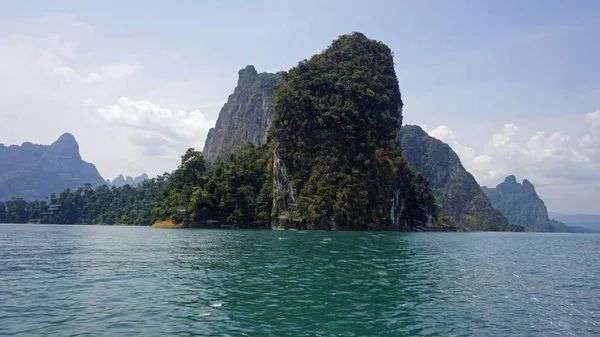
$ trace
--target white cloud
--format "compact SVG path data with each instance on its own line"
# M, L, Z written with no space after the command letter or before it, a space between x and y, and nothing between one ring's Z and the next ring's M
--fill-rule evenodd
M587 113L585 116L586 123L587 122L591 124L596 128L600 126L600 109L593 112Z
M165 154L182 153L187 147L194 146L201 149L209 129L215 125L215 120L208 120L199 110L185 111L172 111L158 106L148 101L140 100L133 100L122 96L116 104L102 108L93 108L93 100L88 100L87 104L92 104L92 110L94 114L106 122L126 127L135 131L130 138L132 142L139 146L144 154L150 155Z
M466 169L474 175L480 184L484 185L493 186L502 181L504 177L510 174L514 174L521 178L527 178L537 185L539 190L544 190L545 186L551 186L554 192L558 186L568 187L578 186L579 191L572 190L573 197L572 201L576 200L577 194L582 195L588 193L581 190L586 188L596 190L600 181L600 158L598 154L600 143L595 135L600 124L600 110L587 114L580 120L582 132L578 135L571 135L561 131L550 132L544 131L537 132L521 142L516 139L520 129L514 124L507 124L499 131L491 135L491 137L479 151L475 151L470 147L463 146L457 139L455 133L446 126L442 125L431 130L425 129L430 135L449 144L457 153ZM549 195L543 198L555 201L549 203L557 209L561 207L561 203L565 204L564 196ZM579 200L581 206L590 202ZM581 184L587 181L587 186ZM587 210L593 210L593 206Z
M429 134L433 137L437 138L443 141L454 140L455 135L454 134L447 126L443 125L441 125L430 131Z

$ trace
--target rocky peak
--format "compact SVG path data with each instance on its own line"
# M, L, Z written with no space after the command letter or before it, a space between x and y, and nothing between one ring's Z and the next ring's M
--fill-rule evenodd
M251 81L258 74L254 66L252 65L247 65L246 67L238 71L238 86L245 81Z
M75 137L70 133L66 132L59 137L55 143L73 143L77 144Z
M53 153L57 155L70 156L77 158L81 158L79 151L79 146L75 138L72 134L68 133L64 133L53 143L50 146L49 150Z
M535 189L534 185L529 181L530 180L524 179L522 185L524 188L525 189L534 193L535 193Z
M510 175L506 177L504 181L505 184L516 186L518 184L515 176L514 175Z
M121 186L125 184L125 178L121 173L119 176L112 181L112 185L119 186Z
M253 65L249 65L238 71L238 78L237 85L220 112L215 127L210 129L204 146L203 155L208 162L213 162L243 148L249 141L257 146L265 144L268 130L274 114L274 104L273 91L274 87L282 82L282 74L258 73Z
M109 179L108 181L108 185L119 187L123 186L127 184L134 186L148 179L148 175L144 173L140 175L135 177L129 176L125 176L121 173L119 176L112 180L112 183Z
M50 145L41 145L25 142L20 146L13 145L0 152L0 199L21 198L29 200L46 198L50 193L59 193L68 188L76 189L87 184L98 186L105 182L93 164L83 161L79 152L79 146L73 135L66 132Z
M540 231L544 232L553 231L544 202L536 193L534 185L528 180L524 179L522 184L517 183L515 175L511 175L505 178L504 182L499 184L494 188L482 188L482 189L491 202L493 206L501 212L513 223L521 225L530 231Z

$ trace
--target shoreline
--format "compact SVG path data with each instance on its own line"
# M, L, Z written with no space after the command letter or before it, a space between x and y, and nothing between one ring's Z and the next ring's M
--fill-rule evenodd
M172 220L164 220L160 221L156 221L151 227L156 228L178 229L186 228L185 227L183 223L177 223Z
M170 219L166 221L158 221L153 224L148 226L133 224L65 224L11 223L0 223L0 225L23 225L27 226L31 225L66 226L81 226L132 227L147 227L169 229L188 229L203 230L210 229L233 230L286 231L309 232L365 232L398 233L482 233L504 233L527 234L600 234L600 232L541 232L525 231L521 232L505 231L468 231L464 230L452 231L405 231L383 230L336 230L314 229L296 229L290 228L286 229L280 228L250 228L238 227L234 228L226 226L218 227L187 227L182 223L176 223Z

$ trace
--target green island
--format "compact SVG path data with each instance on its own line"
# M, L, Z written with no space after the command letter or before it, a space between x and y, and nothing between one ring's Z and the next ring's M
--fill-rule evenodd
M209 131L203 153L190 147L182 157L180 165L174 171L134 184L105 185L94 166L80 160L77 143L69 133L50 146L24 144L21 148L0 146L0 154L27 151L27 158L40 158L35 164L24 162L30 168L22 170L7 166L15 172L0 177L0 185L17 194L19 184L29 184L31 192L0 202L0 223L29 223L131 225L177 228L187 227L216 228L435 231L581 231L548 217L543 201L536 194L531 183L516 184L514 176L494 189L479 186L474 178L462 165L456 153L446 144L430 136L418 126L403 125L403 104L390 47L359 32L338 37L324 52L302 61L288 71L275 74L259 73L251 65L240 70L237 86L222 109L215 127ZM83 168L59 176L76 177L61 184L90 180L88 184L42 198L44 192L61 185L49 185L48 166L61 167L56 158L74 158L68 167L79 166Z

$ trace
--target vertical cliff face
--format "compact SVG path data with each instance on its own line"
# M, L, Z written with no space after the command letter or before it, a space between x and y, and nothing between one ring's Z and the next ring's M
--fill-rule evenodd
M272 227L276 229L280 228L284 228L289 225L294 225L294 215L289 212L290 207L296 204L296 189L292 182L287 168L284 164L280 155L280 150L275 146L273 157L273 208Z
M88 184L95 186L103 185L104 181L93 164L83 161L80 156L78 143L71 134L65 133L51 145L38 145L26 143L20 146L12 146L6 147L0 144L0 200L14 198L23 198L28 200L43 199L52 193L58 193L67 188L78 188Z
M274 227L282 227L291 223L313 228L336 229L387 229L408 230L418 226L422 227L431 226L435 217L433 198L424 178L408 167L395 140L402 118L402 102L390 49L382 43L366 38L363 34L354 33L338 38L328 49L293 68L285 76L285 82L276 90L275 101L276 111L272 127L274 146Z
M250 65L238 72L239 77L236 87L221 110L215 126L208 133L203 152L204 158L210 162L223 158L236 151L241 150L249 141L258 146L266 144L267 132L274 114L273 91L274 87L282 82L282 74L258 73L254 67Z
M420 172L429 180L430 186L433 190L437 200L440 214L451 216L459 227L469 230L504 231L508 225L508 221L499 211L495 209L481 190L474 177L463 167L457 154L446 144L441 141L430 136L418 126L408 125L403 126L397 141L401 144L404 156L412 167Z
M493 206L501 212L512 222L523 226L529 231L551 232L555 230L551 224L546 207L542 199L538 196L532 183L525 179L522 184L518 183L514 175L511 175L505 178L505 181L499 184L494 188L482 187L482 191L486 194Z

